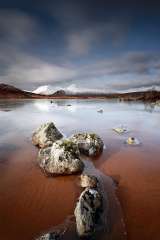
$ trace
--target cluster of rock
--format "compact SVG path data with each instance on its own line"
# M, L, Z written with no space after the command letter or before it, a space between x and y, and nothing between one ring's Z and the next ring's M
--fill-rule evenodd
M79 172L83 170L84 165L81 159L80 154L81 153L88 156L95 156L101 153L103 149L103 142L98 135L91 133L82 133L76 134L68 138L63 138L62 134L55 126L53 122L52 122L41 125L33 134L32 139L33 144L39 147L40 149L38 156L38 162L41 168L50 174L71 174Z
M42 125L33 133L32 140L33 144L39 147L38 160L39 166L47 173L52 175L56 174L63 175L73 174L78 172L82 172L84 165L83 161L81 159L81 153L87 156L97 156L102 152L103 148L103 142L98 135L90 133L82 133L76 134L68 138L64 138L61 132L55 127L54 123L50 122ZM77 232L80 237L92 235L96 230L97 224L99 223L100 217L102 210L102 198L98 181L96 177L83 174L81 176L81 187L85 188L81 194L78 201L75 209L75 213ZM47 233L39 238L39 240L51 240L55 239L55 233Z

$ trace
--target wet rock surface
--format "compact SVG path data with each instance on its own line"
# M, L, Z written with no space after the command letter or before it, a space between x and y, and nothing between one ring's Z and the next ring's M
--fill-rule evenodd
M80 179L80 186L84 188L97 188L99 184L98 185L98 181L96 177L92 175L85 174L81 174Z
M49 123L42 124L33 134L32 139L32 143L37 146L41 148L49 147L50 146L57 140L61 139L63 136L60 132L55 126L53 122L49 122Z
M136 146L141 145L141 143L137 138L133 137L129 137L125 142L126 144Z
M47 173L54 174L63 174L65 175L80 172L83 170L84 165L81 159L80 158L80 153L78 148L76 144L71 141L67 139L62 139L64 140L59 140L54 143L53 143L52 147L45 148L40 150L38 156L38 162L41 168L47 172Z
M51 232L53 233L48 233L43 235L38 238L34 239L37 240L60 240L61 238L60 234L55 232Z
M70 139L75 143L77 144L79 149L81 153L87 156L96 156L100 154L103 150L103 146L104 146L102 139L96 134L92 133L77 133L79 134L74 134Z
M95 188L86 188L81 194L78 201L74 212L76 220L76 226L77 232L80 237L90 236L94 234L96 231L99 225L101 220L102 206L102 196L99 190Z

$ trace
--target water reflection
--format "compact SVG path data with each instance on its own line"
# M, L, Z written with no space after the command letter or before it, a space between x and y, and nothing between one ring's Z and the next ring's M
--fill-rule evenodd
M93 160L94 165L102 172L113 176L119 185L119 195L125 216L127 220L127 229L130 235L130 239L143 239L144 234L148 234L148 239L158 239L159 228L158 223L159 217L160 189L159 174L160 170L159 157L160 131L159 127L160 117L160 108L151 105L140 103L127 103L114 101L96 100L53 100L53 103L49 100L20 100L18 101L0 101L0 174L1 178L0 189L0 210L1 214L0 223L0 235L4 240L12 239L20 239L29 240L33 239L33 234L38 234L40 230L48 230L52 225L61 223L64 218L70 214L73 214L73 210L79 191L76 185L76 176L49 179L44 176L36 165L37 149L31 145L31 135L34 129L44 122L53 121L60 131L69 137L72 133L79 132L89 131L98 133L102 138L106 146L102 155L97 159ZM131 130L131 134L142 141L142 146L137 148L126 147L124 141L128 135L120 136L112 131L112 128L121 124L126 126ZM117 236L125 230L119 216L116 221L119 231L114 225L114 237L109 239L124 239L124 237ZM104 109L102 114L97 113L97 109ZM150 226L150 232L147 232L144 226ZM154 237L148 233L155 233ZM116 219L114 213L112 220ZM155 221L150 222L150 219L155 219Z
M5 112L14 110L15 109L19 108L24 106L27 102L26 100L0 100L0 111L5 111Z

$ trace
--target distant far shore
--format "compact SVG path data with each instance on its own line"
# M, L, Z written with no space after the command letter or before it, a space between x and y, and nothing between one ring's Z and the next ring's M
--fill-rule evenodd
M142 101L155 102L160 100L160 91L152 90L137 92L117 93L107 93L109 94L99 93L98 94L88 93L66 94L64 91L60 90L51 95L46 95L36 94L31 92L27 92L6 84L0 84L0 99L52 99L50 100L59 99L104 99L109 100L116 99L120 101Z

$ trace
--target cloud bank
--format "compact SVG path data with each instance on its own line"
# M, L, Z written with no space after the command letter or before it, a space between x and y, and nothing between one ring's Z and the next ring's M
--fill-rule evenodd
M50 85L61 88L70 86L74 92L78 89L86 89L87 92L91 87L102 91L121 90L132 88L145 87L156 85L160 86L160 52L157 45L156 49L152 37L148 36L148 40L144 41L146 48L142 48L139 39L140 33L133 31L133 20L135 16L126 13L131 11L130 7L124 12L121 7L119 13L113 8L112 4L106 5L106 1L102 1L102 6L99 6L97 1L93 1L93 8L90 1L46 1L45 5L40 0L38 13L33 9L28 10L21 8L4 8L0 8L0 82L14 85L27 90L32 90L41 85ZM142 33L145 37L146 32ZM159 34L156 38L159 39Z

